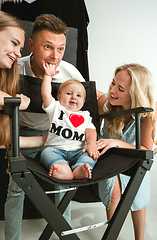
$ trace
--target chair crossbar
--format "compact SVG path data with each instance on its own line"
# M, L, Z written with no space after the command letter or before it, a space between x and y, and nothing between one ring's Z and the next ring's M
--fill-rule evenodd
M76 190L76 187L71 187L73 188L69 188L58 190L50 191L46 191L44 192L48 195L49 194L54 194L58 193L71 191Z
M69 234L71 234L85 231L95 229L102 226L106 225L111 221L109 220L107 221L99 223L95 224L94 224L87 226L79 228L78 228L71 230L61 232L61 236L71 235Z

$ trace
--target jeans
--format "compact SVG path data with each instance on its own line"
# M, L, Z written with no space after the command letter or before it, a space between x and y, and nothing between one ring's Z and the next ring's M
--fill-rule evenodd
M11 175L10 176L10 180L8 190L7 199L5 205L5 240L20 240L21 238L21 228L23 213L23 206L25 195L23 191L16 183L13 179ZM63 215L66 220L70 225L71 221L71 205L69 202L69 204L65 211ZM58 205L65 193L63 192L60 193L56 193L55 196L55 205L58 206ZM67 187L57 186L56 185L55 190L61 190L66 188Z
M63 214L64 217L69 224L70 226L71 222L71 204L70 202ZM56 193L55 196L55 205L58 206L58 205L62 199L66 192L62 192L60 193ZM69 187L61 186L55 186L55 190L62 190L67 188Z
M40 159L41 161L46 167L49 170L54 163L59 163L57 164L64 163L68 164L71 168L73 170L77 167L84 164L84 163L88 163L90 168L92 170L97 161L95 160L93 160L93 158L89 156L87 152L83 153L82 154L82 149L80 149L73 151L67 151L60 149L59 149L52 147L46 147L41 153Z
M24 193L21 188L19 188L17 184L13 181L11 174L10 176L10 180L8 190L7 199L5 205L5 240L19 240L21 235L21 226L23 213L23 209Z

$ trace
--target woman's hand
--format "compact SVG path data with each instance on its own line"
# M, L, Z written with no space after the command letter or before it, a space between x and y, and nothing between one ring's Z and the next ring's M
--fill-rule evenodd
M15 97L17 97L21 98L21 103L19 107L19 110L23 110L27 109L30 103L30 98L22 94L16 94Z
M96 143L96 146L98 150L103 149L100 154L101 155L105 153L108 149L115 147L119 147L119 141L121 140L115 139L101 139L103 138L99 139Z

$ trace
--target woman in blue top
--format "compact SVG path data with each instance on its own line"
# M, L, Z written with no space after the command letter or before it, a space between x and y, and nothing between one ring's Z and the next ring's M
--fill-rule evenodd
M148 69L138 64L127 64L117 68L115 72L115 76L112 81L109 88L108 94L100 97L98 101L99 113L102 114L105 112L117 111L129 109L137 107L150 107L155 109L154 87L151 73ZM105 120L102 127L101 134L101 139L97 141L97 149L103 149L101 154L105 153L110 148L114 147L135 148L135 121L134 116L121 116ZM149 176L146 174L139 190L131 207L131 212L134 228L135 236L135 240L143 240L144 236L146 208L149 202L150 193L149 182ZM121 194L124 190L129 180L129 177L122 174L103 181L99 183L99 194L102 201L107 209L107 218L110 219L120 199ZM155 141L156 144L155 137L156 127L155 112L149 112L151 113L141 114L141 149L146 149L151 150Z

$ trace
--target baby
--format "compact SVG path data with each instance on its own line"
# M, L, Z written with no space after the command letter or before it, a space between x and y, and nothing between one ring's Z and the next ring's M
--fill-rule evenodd
M99 152L96 147L97 134L91 118L89 112L79 110L83 107L85 100L86 96L86 92L84 86L77 80L71 79L61 84L57 95L58 102L53 98L51 92L51 80L54 75L58 73L58 71L55 71L55 65L46 63L44 65L45 73L42 84L41 88L41 92L43 100L43 108L49 116L49 131L47 139L45 145L44 149L41 154L41 161L49 170L49 175L55 178L68 180L75 179L80 179L91 178L91 173L94 166L99 156Z

